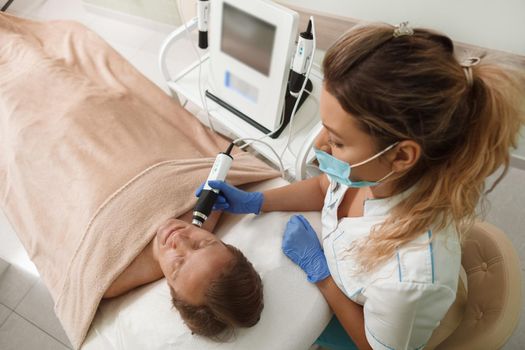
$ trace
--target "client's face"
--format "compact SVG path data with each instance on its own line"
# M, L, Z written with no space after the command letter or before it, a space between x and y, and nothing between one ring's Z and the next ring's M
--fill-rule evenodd
M233 257L224 244L211 233L181 220L169 219L160 226L157 231L157 238L159 264L168 282L178 296L188 303L195 305L200 305L204 303L204 294L210 282L219 275L222 270Z

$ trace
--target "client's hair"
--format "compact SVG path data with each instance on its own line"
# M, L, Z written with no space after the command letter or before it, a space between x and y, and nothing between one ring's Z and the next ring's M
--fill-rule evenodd
M181 317L193 333L211 338L218 341L225 341L232 337L235 327L251 327L259 321L263 306L263 290L261 278L252 265L238 248L224 244L234 256L218 277L212 280L206 292L204 305L193 305L181 300L170 286L173 306L180 312Z

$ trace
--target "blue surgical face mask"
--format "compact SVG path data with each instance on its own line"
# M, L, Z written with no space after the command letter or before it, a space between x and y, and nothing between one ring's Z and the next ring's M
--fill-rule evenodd
M367 163L380 156L388 151L398 144L398 141L373 156L361 162L354 165L351 165L346 162L340 160L325 152L315 148L314 151L318 160L320 170L325 173L334 181L352 188L372 187L377 185L395 172L392 171L380 180L374 182L366 181L353 181L350 179L351 169Z

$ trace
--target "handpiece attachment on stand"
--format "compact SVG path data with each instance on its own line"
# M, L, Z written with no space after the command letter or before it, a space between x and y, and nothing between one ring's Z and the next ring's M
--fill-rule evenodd
M204 49L208 49L208 29L209 13L210 7L209 0L198 0L197 5L198 30L199 31L198 44L199 48Z
M300 33L295 54L293 59L289 85L289 90L292 96L297 98L303 84L309 63L312 58L314 48L313 47L313 43L312 22L310 19L306 31Z

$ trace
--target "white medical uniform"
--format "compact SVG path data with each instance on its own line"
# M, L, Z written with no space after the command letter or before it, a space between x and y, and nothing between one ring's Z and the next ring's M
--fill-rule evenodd
M357 274L355 257L347 251L357 239L368 236L373 225L382 223L389 214L390 210L408 194L410 190L395 196L383 199L367 199L364 204L364 213L362 217L345 217L337 220L337 210L348 187L331 181L326 195L322 216L323 231L322 235L324 252L326 256L330 272L335 282L348 298L363 306L366 338L373 349L423 349L432 333L455 300L461 261L461 249L457 234L451 227L436 233L430 228L412 241L399 248L394 256L375 270L369 273Z

